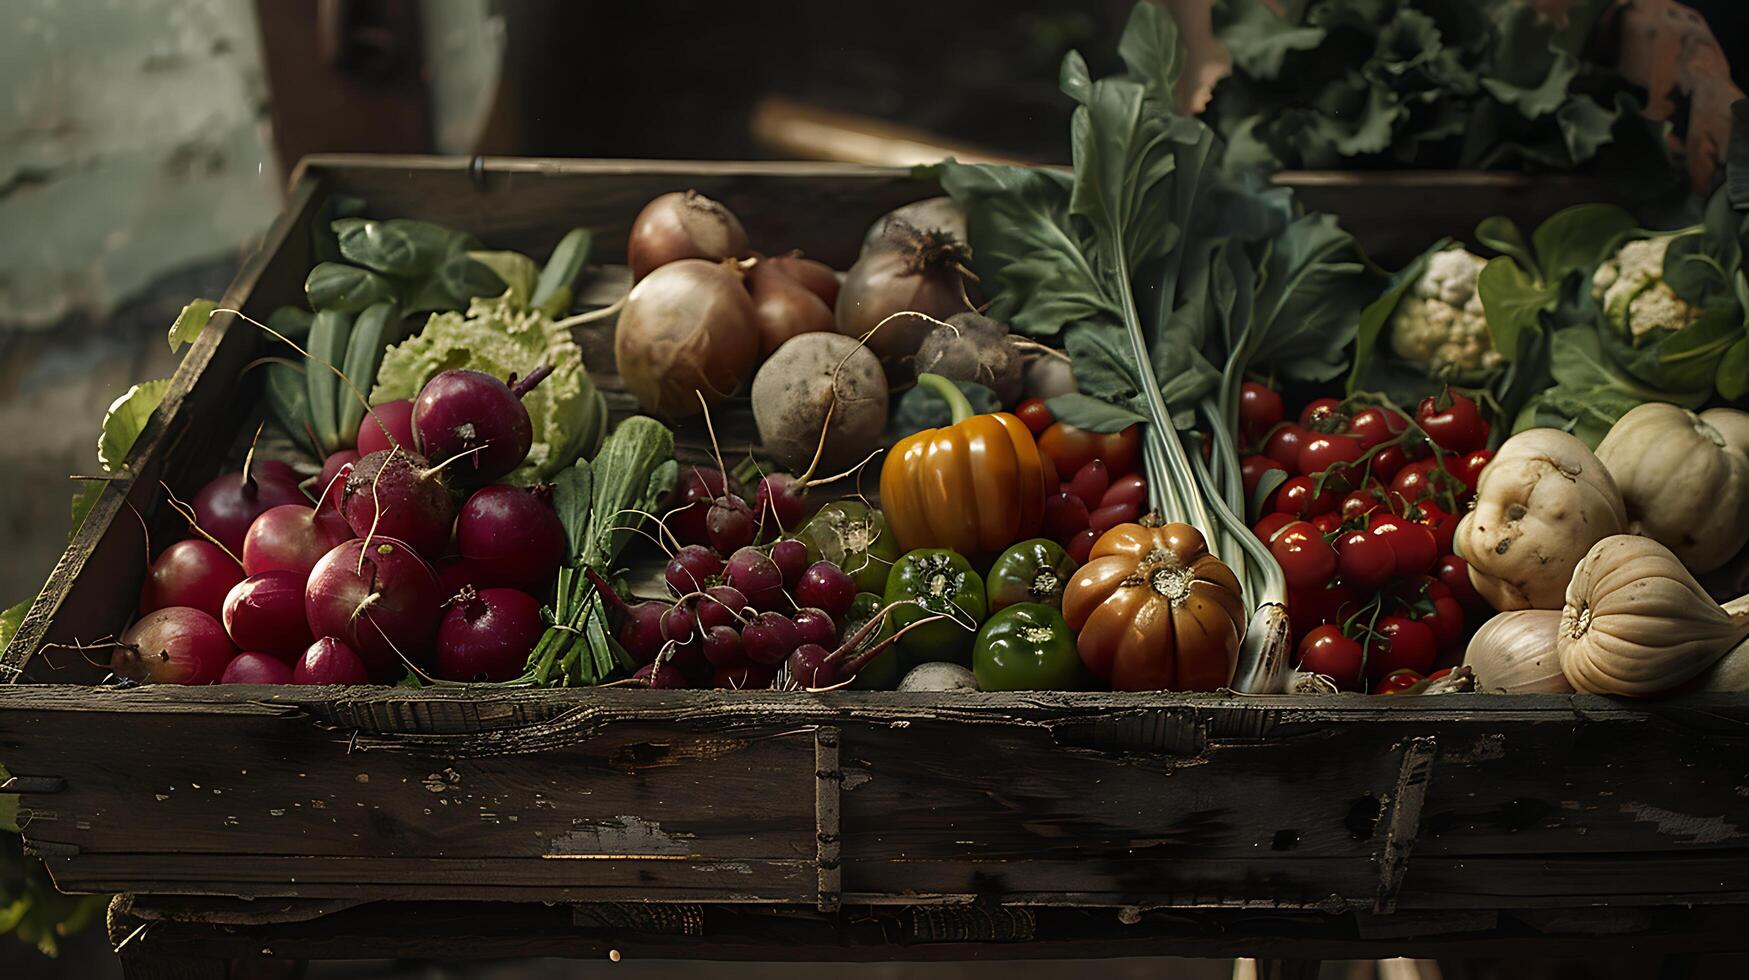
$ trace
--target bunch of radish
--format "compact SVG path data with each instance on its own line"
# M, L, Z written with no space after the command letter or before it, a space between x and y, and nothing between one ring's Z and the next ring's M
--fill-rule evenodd
M412 672L450 681L505 681L521 675L529 652L544 631L543 600L566 553L565 532L552 506L549 488L494 484L522 463L531 445L532 426L519 398L545 376L539 371L519 383L465 370L440 372L427 383L413 402L374 406L361 429L358 451L337 453L324 463L313 502L288 464L269 460L214 479L197 493L187 513L195 534L166 548L149 566L140 602L142 617L118 640L110 661L114 672L140 681L200 684L217 682L327 684L392 682Z

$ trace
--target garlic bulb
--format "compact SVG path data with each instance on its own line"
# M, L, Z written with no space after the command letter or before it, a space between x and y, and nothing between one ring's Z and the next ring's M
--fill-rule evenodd
M1730 650L1699 678L1693 690L1704 692L1749 692L1749 638ZM1749 596L1732 604L1732 606L1749 600Z
M1562 613L1555 610L1531 609L1498 613L1479 628L1468 644L1463 664L1473 670L1478 690L1489 693L1572 693L1574 689L1562 672L1556 646Z
M1626 531L1627 519L1622 499L1608 471L1582 440L1557 429L1537 428L1518 433L1507 440L1480 475L1473 508L1460 522L1454 539L1455 551L1469 563L1472 585L1497 609L1559 609L1574 567L1597 540Z
M1611 428L1596 451L1623 495L1631 533L1644 534L1666 545L1697 575L1722 567L1749 539L1749 413L1729 408L1715 408L1699 414L1665 402L1646 402L1625 413Z
M1567 589L1557 641L1561 668L1570 683L1579 691L1640 697L1673 689L1706 670L1734 645L1749 635L1749 607L1735 601L1730 608L1721 607L1709 596L1670 550L1650 538L1617 534L1595 544L1576 567Z

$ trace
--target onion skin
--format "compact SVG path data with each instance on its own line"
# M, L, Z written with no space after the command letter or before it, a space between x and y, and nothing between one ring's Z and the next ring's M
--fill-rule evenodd
M836 325L833 309L816 293L772 260L764 260L756 263L746 274L745 282L754 306L755 318L760 334L760 358L768 358L788 340L805 333L834 331Z
M830 310L835 306L840 290L839 273L823 263L803 257L800 252L767 258L764 262L783 272L799 282L823 301Z
M1573 693L1574 689L1561 670L1556 642L1561 616L1558 611L1533 609L1501 612L1482 625L1470 640L1463 663L1473 670L1478 690L1489 693Z
M760 339L753 303L738 274L731 266L698 259L684 259L666 264L634 286L619 317L615 340L615 354L621 379L646 410L675 420L703 411L696 392L703 393L707 404L715 404L733 392L750 376L759 352Z
M888 365L889 372L903 376L910 371L902 363L913 356L936 323L968 309L968 293L960 269L969 262L969 252L959 240L943 232L917 232L913 229L909 240L893 246L867 250L849 270L842 285L835 312L839 333L861 339ZM903 313L916 313L924 316L894 316Z
M938 196L902 206L876 220L867 231L862 247L863 253L890 246L893 241L916 231L944 230L960 241L968 241L966 214L950 197Z
M678 260L691 258L717 260L746 256L750 251L748 236L740 221L723 205L694 190L662 194L645 206L634 221L628 239L628 261L635 283L657 268Z

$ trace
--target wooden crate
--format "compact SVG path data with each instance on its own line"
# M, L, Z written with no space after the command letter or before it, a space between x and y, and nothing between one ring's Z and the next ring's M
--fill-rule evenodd
M23 801L26 837L64 889L326 901L425 900L682 903L717 907L986 906L1117 909L1132 922L1155 910L1279 911L1322 923L1343 916L1456 916L1459 923L1607 904L1637 907L1749 905L1749 697L1711 696L1638 704L1587 696L1293 697L1102 693L938 695L673 691L242 687L109 689L91 686L104 672L61 646L114 634L132 615L144 566L140 521L169 527L161 481L183 496L216 471L255 424L246 366L261 348L256 330L222 317L196 345L130 459L135 476L112 482L51 577L3 661L16 683L0 687L0 754ZM899 171L828 165L331 158L302 167L286 212L225 299L258 317L301 294L312 214L326 194L359 194L374 215L420 217L469 229L492 245L542 252L572 225L591 226L605 255L621 254L629 219L655 193L694 186L733 207L757 244L798 248L843 267L875 215L934 191ZM1711 943L1749 943L1741 929Z

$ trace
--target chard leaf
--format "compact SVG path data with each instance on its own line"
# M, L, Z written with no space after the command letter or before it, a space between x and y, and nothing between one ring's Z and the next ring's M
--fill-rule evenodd
M1320 214L1297 218L1272 243L1260 265L1252 341L1259 362L1288 378L1319 383L1338 377L1349 364L1345 349L1355 333L1360 313L1374 291L1352 236L1342 229L1332 215Z
M1571 164L1583 163L1595 157L1599 149L1615 140L1613 128L1618 115L1617 111L1603 106L1589 97L1574 97L1556 111L1555 118Z
M566 534L568 563L574 565L580 561L589 527L589 520L592 503L593 475L590 464L586 460L580 459L555 477L553 485L553 507Z
M1510 360L1520 348L1521 337L1542 331L1541 314L1552 309L1559 298L1559 288L1545 285L1507 254L1490 259L1478 277L1477 289L1494 349Z
M1142 83L1150 98L1163 106L1174 105L1175 87L1184 69L1185 53L1171 15L1161 6L1151 3L1137 3L1133 8L1118 45L1118 53L1133 79Z
M1538 266L1534 255L1515 223L1502 216L1491 216L1478 223L1475 234L1478 243L1511 258L1525 270L1536 270Z
M133 385L122 395L113 401L105 412L97 445L98 460L107 473L121 473L129 452L168 390L170 379L157 379Z
M1147 421L1143 416L1127 408L1116 405L1076 392L1057 396L1048 400L1048 406L1056 419L1072 427L1100 433L1111 433L1120 431L1134 424Z
M1428 262L1433 254L1451 247L1450 239L1443 239L1395 274L1379 297L1368 304L1361 310L1357 324L1353 362L1346 385L1346 391L1350 394L1371 386L1368 380L1374 350L1404 297L1424 273Z
M315 266L306 278L305 289L311 308L318 312L357 313L378 302L397 299L400 291L392 281L368 269L337 262L325 262Z
M216 301L205 299L196 299L185 305L173 322L168 333L168 340L170 348L173 352L179 350L184 345L193 343L204 329L217 307Z
M1115 325L1086 322L1070 326L1063 334L1064 345L1073 365L1077 389L1103 401L1146 414L1145 402L1134 364L1134 356L1123 328Z
M465 247L478 247L478 243L470 236L427 222L403 219L379 221L353 217L339 219L332 223L340 254L348 261L385 275L406 279L427 276L461 244Z

